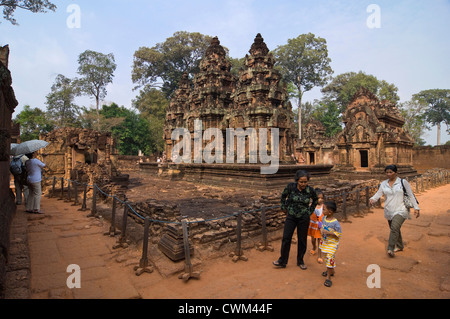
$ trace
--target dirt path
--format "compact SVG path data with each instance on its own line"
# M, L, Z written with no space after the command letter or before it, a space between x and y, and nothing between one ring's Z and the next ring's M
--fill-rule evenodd
M343 237L336 256L337 267L331 294L329 288L324 287L321 273L325 267L318 264L315 257L307 255L305 261L308 266L306 271L301 270L296 265L296 245L292 246L289 266L285 269L275 269L270 263L279 257L280 241L272 242L275 252L260 252L253 249L245 253L249 261L240 261L236 264L225 258L203 265L201 279L183 283L179 279L171 278L154 284L152 288L142 292L143 298L327 298L450 298L450 208L447 204L450 200L450 184L426 192L417 196L421 206L422 216L418 219L410 220L405 223L401 231L407 248L392 259L385 252L389 231L382 209L377 209L366 217L351 219L352 223L342 223ZM379 264L381 273L381 288L368 289L366 281L372 273L367 272L368 265Z
M336 257L337 268L332 287L328 288L323 285L324 279L321 274L325 267L317 263L315 257L307 255L305 259L308 269L304 271L296 266L296 245L292 246L289 266L285 269L275 269L271 263L279 257L280 240L273 241L274 252L260 252L254 249L244 251L249 260L235 263L227 256L212 260L204 260L194 266L194 271L201 271L201 277L184 282L175 274L167 276L167 262L160 259L153 260L158 268L152 274L135 275L133 268L140 260L141 249L133 247L119 250L112 249L117 240L103 235L110 224L86 217L66 203L52 199L44 199L46 216L29 217L31 267L32 271L32 298L92 298L199 299L234 299L353 298L450 298L450 185L445 185L425 192L417 196L420 203L422 215L419 219L406 221L402 229L406 249L392 259L385 254L389 230L380 208L362 218L352 218L350 223L341 223L343 235ZM66 285L67 274L66 267L72 263L79 263L82 271L82 288L69 290ZM367 288L367 278L373 273L367 271L368 266L374 264L380 267L381 288ZM174 268L183 269L183 263L177 263Z

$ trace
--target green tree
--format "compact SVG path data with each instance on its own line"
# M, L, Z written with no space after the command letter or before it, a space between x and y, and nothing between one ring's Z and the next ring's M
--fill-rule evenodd
M303 34L293 39L289 39L287 45L278 46L274 51L274 56L277 61L277 66L279 66L285 82L294 84L296 91L296 97L298 100L298 108L301 109L303 94L317 86L324 86L328 80L333 71L330 65L331 60L328 56L327 44L325 39L318 37L311 33ZM299 136L301 139L301 125L299 125ZM300 116L299 123L302 124L301 116L301 112L298 112Z
M56 78L54 83L51 88L51 92L46 97L47 111L50 116L56 123L58 127L74 126L78 126L79 107L73 103L78 91L74 85L72 80L60 74Z
M313 118L319 120L323 124L326 129L325 134L326 136L331 137L335 136L342 131L342 126L341 113L338 107L334 102L327 103L329 104L320 103L316 106L314 111L312 115Z
M212 38L197 32L190 33L185 31L174 32L172 37L167 38L165 42L156 44L153 48L142 47L137 50L134 55L132 74L132 80L137 86L136 88L148 86L160 88L168 99L176 89L183 73L187 73L191 76L199 71L199 64L206 51L210 44Z
M14 13L17 8L27 10L36 13L47 12L47 10L55 11L58 8L54 4L47 0L0 0L0 7L3 7L3 18L8 21L9 21L14 25L18 25L17 21L14 18Z
M98 124L100 121L99 110L100 102L106 97L107 93L106 86L112 82L114 77L114 72L117 66L115 62L114 56L112 53L106 54L89 50L87 50L80 54L78 61L79 65L78 70L78 74L82 77L75 81L81 92L87 95L95 98L96 106L96 110L98 118Z
M368 75L361 71L357 73L351 72L343 73L333 78L331 82L327 86L322 89L325 101L332 101L336 103L341 113L344 112L354 95L358 92L361 87L365 88L382 100L386 99L396 103L401 99L397 96L398 89L394 84L390 84L383 80L378 80L374 75Z
M149 127L151 140L150 148L152 153L158 153L164 151L165 143L163 137L166 110L169 104L169 100L165 96L163 92L154 88L147 88L142 89L139 96L133 101L133 105L149 123Z
M152 153L152 146L151 135L148 121L134 111L123 107L119 107L117 104L113 103L110 105L103 105L101 112L101 115L108 119L122 118L124 120L111 128L111 132L117 143L117 148L122 155L138 155L139 150L145 152L143 153L148 155Z
M420 146L425 145L426 141L422 139L425 129L427 128L426 123L424 116L424 112L428 105L412 100L399 104L399 109L401 113L405 120L405 124L404 127L408 132L414 140L416 145Z
M20 138L22 142L30 140L39 139L39 135L42 133L43 134L50 132L55 128L53 120L50 118L48 116L45 112L38 108L31 108L29 105L25 105L23 110L17 115L13 121L20 124L21 134Z
M437 145L440 145L441 123L444 122L447 126L447 131L449 131L450 115L450 89L432 89L430 90L424 90L418 93L413 95L412 99L415 101L426 104L427 108L424 112L424 118L426 122L432 125L437 127Z

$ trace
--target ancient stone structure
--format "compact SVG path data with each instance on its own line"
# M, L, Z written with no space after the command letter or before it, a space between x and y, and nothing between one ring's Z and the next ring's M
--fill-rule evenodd
M49 146L39 152L44 156L47 165L45 173L49 176L63 177L66 179L76 180L93 185L95 183L100 187L115 182L128 180L128 176L121 175L117 170L115 164L115 145L111 133L103 133L93 130L77 128L60 128L41 136L40 138L49 142Z
M11 176L9 171L10 155L11 131L11 120L14 110L18 104L12 86L12 79L10 71L8 69L8 60L9 52L8 45L0 49L0 300L4 295L4 288L6 272L6 264L8 256L8 251L10 244L10 227L13 216L16 210L16 206L14 200L14 195L10 187L10 180Z
M367 171L373 173L379 173L383 171L385 166L391 164L396 164L402 173L414 173L415 171L412 167L412 157L413 139L403 130L404 120L396 107L392 102L386 101L379 101L377 97L370 92L366 88L361 88L354 96L352 100L347 107L343 115L344 129L337 137L337 145L339 153L339 162L335 169L349 171L353 170L362 171Z
M324 135L326 130L323 124L317 120L310 120L304 127L301 141L300 142L300 151L297 155L297 161L302 164L312 165L321 164L329 164L333 165L337 162L336 157L336 139L333 137L328 137Z
M213 40L200 64L200 72L194 76L192 85L186 74L180 81L178 90L175 92L167 111L165 127L166 155L170 160L174 144L172 133L175 128L187 128L191 134L191 145L194 145L194 128L195 120L201 120L203 131L212 128L217 128L222 131L225 138L227 129L246 129L251 128L258 130L262 128L268 129L268 151L270 151L270 129L279 128L280 162L293 163L291 155L294 150L295 131L291 106L287 98L286 87L282 86L280 74L274 69L275 60L261 37L258 33L246 59L237 79L231 72L231 63L227 60L225 51L216 36ZM249 137L246 141L246 163L249 163ZM206 139L202 142L203 149L211 140ZM225 144L222 152L224 158L226 153ZM236 155L237 143L234 143L234 150ZM194 162L194 153L191 158Z

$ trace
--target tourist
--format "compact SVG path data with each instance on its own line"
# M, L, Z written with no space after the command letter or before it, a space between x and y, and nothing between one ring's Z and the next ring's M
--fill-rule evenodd
M326 201L324 204L324 208L323 210L324 216L322 220L322 226L321 231L322 237L320 243L319 248L325 256L326 262L326 271L321 274L326 278L324 285L327 287L331 287L332 285L331 277L335 275L335 254L337 249L339 245L339 241L342 235L341 227L339 222L334 216L337 210L336 202L332 201Z
M303 259L305 253L307 248L307 235L310 222L310 215L313 213L318 202L318 198L314 189L308 185L310 178L310 174L304 170L300 170L296 173L295 182L288 184L281 196L281 209L287 213L281 247L281 257L272 263L277 267L285 268L288 262L290 249L293 233L297 228L298 243L297 258L297 265L303 270L307 269Z
M406 219L411 219L409 209L406 208L404 204L404 193L403 186L404 186L410 198L415 198L410 185L407 181L398 177L396 165L389 165L384 169L388 179L382 182L377 192L370 200L371 205L375 204L381 197L383 195L385 196L384 211L384 215L388 222L390 229L390 233L387 252L390 257L395 257L395 252L402 251L404 248L401 233L401 227ZM420 209L417 202L413 200L414 209L414 213L417 219L420 215Z
M12 161L10 170L13 175L14 179L15 190L16 196L16 205L21 205L23 199L25 206L28 199L28 195L27 176L25 166L26 161L28 161L28 157L24 155L19 155L14 157ZM13 167L16 162L18 166L18 170L13 168Z
M311 237L312 248L310 251L310 255L316 255L316 249L319 245L321 237L321 232L320 230L323 216L323 212L324 192L317 188L315 190L318 197L318 204L315 209L314 213L311 215L311 219L307 235ZM317 260L319 264L324 263L322 258L320 249L318 249L318 258Z
M27 180L29 189L29 194L28 201L26 207L26 212L30 213L41 214L40 205L42 190L41 192L42 170L45 166L40 160L34 157L34 153L26 154L29 159L26 163L27 176Z

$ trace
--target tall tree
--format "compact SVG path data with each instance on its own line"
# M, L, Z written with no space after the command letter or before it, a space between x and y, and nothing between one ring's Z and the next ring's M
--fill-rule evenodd
M124 120L111 128L111 132L117 143L117 148L122 155L138 155L139 150L143 151L145 154L149 155L153 152L152 145L151 135L148 121L134 111L123 107L119 107L117 104L113 103L110 105L103 105L101 112L101 115L108 119L114 119L121 118Z
M47 111L59 127L73 126L76 125L77 119L79 115L79 107L73 103L78 91L72 82L74 82L63 75L59 74L56 78L54 83L51 88L51 92L46 97Z
M39 139L39 135L42 133L47 133L53 130L55 126L53 120L44 111L39 108L32 108L28 105L25 105L23 110L17 115L13 121L20 124L21 132L21 141L24 142L30 140Z
M172 37L167 38L165 42L156 44L153 48L142 47L137 50L134 55L132 74L132 80L137 86L137 88L147 86L160 88L168 99L174 92L182 75L186 72L191 76L199 71L199 63L210 43L212 38L197 32L190 33L185 31L174 32Z
M47 10L55 11L58 8L54 4L47 0L0 0L0 7L3 7L3 18L8 21L9 21L14 25L18 25L17 21L14 18L14 13L17 8L27 10L36 13L47 12Z
M328 80L333 71L330 65L331 60L328 56L327 44L325 39L318 37L311 33L303 34L293 39L289 39L287 45L278 46L274 51L274 55L277 61L277 65L280 66L285 82L293 83L297 91L296 97L298 100L298 109L301 110L302 100L303 94L317 86L324 86ZM301 114L299 110L299 138L301 138L302 125Z
M426 141L421 138L426 128L427 128L426 123L424 116L424 112L428 106L424 103L418 102L419 101L410 100L399 105L399 109L401 113L405 120L405 124L404 127L412 137L414 140L415 144L420 146L425 145Z
M96 110L99 123L100 120L99 111L100 102L106 97L107 93L106 86L112 82L114 77L114 72L117 66L115 62L114 56L112 53L106 54L89 50L87 50L80 55L78 61L79 65L78 69L78 73L81 77L76 82L80 90L87 95L94 97L96 102Z
M163 151L165 143L163 137L164 125L166 110L169 104L169 100L165 96L163 92L154 88L147 88L141 90L141 91L139 96L133 101L133 106L140 112L141 116L147 120L149 124L151 142L150 147L152 153L158 153Z
M447 131L449 131L450 117L450 89L432 89L430 90L424 90L416 94L414 94L412 99L419 102L424 103L428 106L424 113L424 117L427 122L432 125L437 127L437 145L441 144L440 140L441 130L441 123L444 122L447 126Z
M374 75L368 75L361 71L357 73L351 72L343 73L333 78L331 82L321 90L324 95L324 100L335 102L339 108L340 112L344 112L348 104L361 87L364 87L379 98L381 100L387 99L396 104L400 99L397 94L398 89L394 84L390 84L383 80L378 80Z

